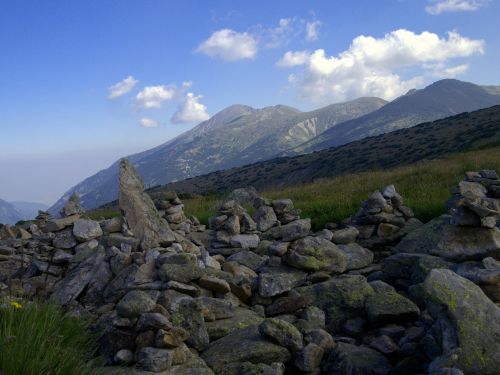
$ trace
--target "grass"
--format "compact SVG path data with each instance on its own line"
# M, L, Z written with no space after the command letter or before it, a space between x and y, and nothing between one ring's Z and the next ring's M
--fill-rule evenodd
M89 354L96 348L94 338L89 332L86 321L66 316L57 306L32 302L25 305L15 304L18 302L4 302L0 307L0 370L4 375L90 375L99 373L89 360Z
M389 184L394 184L397 190L405 200L405 204L413 209L417 217L425 222L446 212L445 204L450 195L451 188L457 185L467 171L485 169L494 169L500 172L500 147L473 151L457 154L444 158L391 169L346 175L330 179L326 179L313 183L277 189L273 189L261 192L262 196L274 199L281 198L288 198L292 199L296 207L302 210L302 218L311 217L314 229L319 229L329 222L337 222L354 214L362 201L366 199L370 193ZM223 198L216 196L205 196L184 200L186 215L196 215L202 223L207 223L209 217L215 214L217 205Z

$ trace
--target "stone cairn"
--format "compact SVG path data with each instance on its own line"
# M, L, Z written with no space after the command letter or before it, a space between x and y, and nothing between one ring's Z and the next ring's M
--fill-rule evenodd
M219 374L227 375L254 374L280 375L289 374L429 374L433 375L498 374L500 309L493 301L499 301L500 260L500 230L481 226L460 227L450 224L451 216L445 215L409 232L415 220L392 186L371 195L356 215L338 227L312 232L310 220L302 218L290 199L269 200L258 196L253 189L239 189L222 203L216 216L210 219L210 231L205 231L195 218L186 218L179 197L172 192L151 197L143 192L142 182L130 163L125 160L120 165L120 206L124 217L98 221L91 220L73 206L62 218L41 217L37 224L24 223L29 239L16 235L0 242L0 295L48 298L76 316L89 318L99 335L100 353L112 374L142 375ZM365 245L367 239L398 242L389 257L379 261ZM494 178L487 178L485 199L496 198ZM467 195L459 191L453 200L457 202ZM484 181L480 173L466 175ZM253 205L251 216L245 208ZM480 203L489 209L491 203Z
M466 178L453 190L453 196L448 203L449 210L452 217L452 223L458 226L463 226L482 227L492 229L498 227L500 218L500 180L496 172L492 170L483 170L478 172L470 172L466 173Z

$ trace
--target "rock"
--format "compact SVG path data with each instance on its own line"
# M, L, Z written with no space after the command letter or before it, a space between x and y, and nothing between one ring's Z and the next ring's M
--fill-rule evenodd
M239 235L235 235L230 238L230 243L232 247L238 247L246 249L253 249L257 248L260 240L258 235L254 234L237 234Z
M124 365L126 366L131 364L134 360L134 354L132 351L125 349L121 349L123 350L120 350L116 353L114 358L114 362L119 365Z
M57 248L64 249L70 249L76 246L77 244L76 240L74 237L70 228L66 229L56 233L55 237L53 240L53 246Z
M339 342L333 351L328 360L327 370L324 374L333 375L385 375L391 372L392 367L387 359L381 354L374 350L364 346L357 346L345 343Z
M383 335L379 335L381 336L374 337L369 340L369 346L385 355L389 355L399 351L399 347L389 336Z
M303 272L286 267L270 267L262 270L259 275L258 284L259 295L263 297L272 297L289 291L303 282L307 275Z
M308 296L286 296L277 299L270 305L266 309L266 314L269 316L273 316L283 314L293 313L300 309L306 307L312 303L312 299Z
M155 330L162 329L168 329L172 328L172 324L167 317L160 313L144 313L140 315L140 316L138 321L136 325L136 330L139 331Z
M251 310L238 307L233 310L233 316L229 318L206 322L206 327L211 341L217 340L228 335L229 334L234 331L252 326L259 325L263 320L263 318Z
M335 243L336 244L349 244L355 242L359 234L359 230L357 228L353 227L347 227L347 228L336 230L332 232L333 235L331 241Z
M146 347L139 350L136 354L136 360L138 365L143 369L147 371L159 372L167 369L172 366L173 361L175 352L173 350L153 348L154 347Z
M260 363L270 365L277 362L282 363L288 362L291 358L290 353L287 349L261 337L257 326L252 326L234 331L228 335L218 340L211 343L209 347L201 356L212 369L218 374L223 374L225 368L235 363L241 363L245 362Z
M497 258L500 257L500 231L485 228L469 227L458 227L450 224L450 215L443 215L438 218L432 220L423 226L407 235L395 248L395 252L402 253L421 253L433 255L441 257L447 260L456 261L480 259L490 256Z
M165 263L161 265L158 272L162 281L175 281L185 283L198 279L202 276L202 271L196 262L196 258L193 254L182 253L169 256L165 259Z
M119 316L129 318L134 318L139 316L142 314L150 312L154 308L156 304L155 300L151 298L151 295L143 291L134 290L127 293L120 301L117 305L116 309Z
M91 220L84 219L80 219L75 222L73 228L73 234L78 241L83 242L89 241L98 237L102 236L103 232L98 222Z
M107 233L115 233L120 232L123 224L123 219L120 217L114 217L105 221L103 227L103 231Z
M286 258L286 262L291 266L309 271L315 271L326 270L330 272L341 273L345 271L347 264L347 256L335 245L331 242L321 238L315 237L306 237L306 238L295 241L291 246Z
M317 345L323 349L326 354L335 347L335 343L332 337L329 333L322 329L312 329L305 332L304 337L304 341L307 343L312 343Z
M202 303L203 307L203 313L205 322L217 320L230 318L234 317L235 313L235 309L230 301L218 298L204 297L199 297L198 300Z
M232 290L227 282L227 281L219 279L215 277L206 276L202 276L198 281L198 283L201 287L220 293L224 294L229 292Z
M231 236L238 235L240 232L240 221L238 216L230 216L224 223L224 228L227 233ZM245 247L243 246L238 246L240 247ZM233 246L238 247L234 245L233 245Z
M399 226L388 223L380 223L377 230L377 235L380 237L389 237L394 235L400 230Z
M189 337L187 338L186 343L197 350L201 351L206 349L209 344L209 337L204 320L203 311L203 305L200 301L192 300L182 300L179 305L179 309L177 317L175 315L173 320L178 319L181 327L185 329L189 333Z
M66 204L62 210L60 212L61 216L64 217L68 217L74 215L78 215L83 213L86 211L80 206L79 201L79 197L77 193L76 192L72 194L72 195L68 200Z
M457 367L467 374L479 374L490 375L497 374L500 361L500 308L485 296L479 287L450 270L436 269L430 272L424 284L426 295L435 303L446 306L446 310L430 309L435 319L443 316L451 321L455 329L458 340L459 350L442 353L446 357L454 357Z
M397 323L403 321L409 321L416 320L420 314L420 310L412 301L396 292L391 286L381 281L371 282L370 284L375 291L375 293L367 298L365 305L367 316L372 324Z
M170 230L167 222L161 218L150 197L145 193L142 182L133 165L127 159L122 159L120 166L120 184L119 201L120 207L123 211L128 225L134 234L140 239L142 249L145 250L163 245L168 246L175 241L174 233Z
M309 234L311 227L311 223L310 219L300 219L302 220L297 220L285 225L280 226L272 228L268 232L271 238L277 240L281 240L285 242L289 242L297 240L305 237Z
M320 364L324 354L324 350L319 346L313 343L308 343L302 350L296 354L294 361L295 366L302 371L307 372L313 371L318 368Z
M291 324L283 320L276 318L268 318L262 322L259 326L259 332L265 337L269 338L274 341L280 345L285 347L294 352L301 350L303 346L303 338L301 333Z
M352 243L347 245L338 245L338 247L347 257L347 261L346 270L353 270L365 268L373 262L374 254L370 250L366 249L355 243Z
M171 349L176 348L182 345L185 340L190 336L187 331L180 327L173 327L168 330L159 329L156 334L155 341L155 347L162 348L167 348Z
M253 216L253 220L254 220L256 224L257 230L264 232L268 230L279 223L276 215L272 207L266 206L264 205L259 207L256 211Z
M227 258L227 262L236 262L239 264L247 267L254 271L258 270L261 267L265 264L266 260L264 257L262 257L251 251L243 250Z

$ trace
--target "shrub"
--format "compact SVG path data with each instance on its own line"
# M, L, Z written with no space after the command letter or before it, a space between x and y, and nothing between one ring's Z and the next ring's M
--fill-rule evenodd
M4 374L13 375L84 375L99 374L94 360L89 360L96 347L96 342L88 329L88 325L86 321L67 316L56 306L47 304L35 303L3 302L0 306L0 369Z

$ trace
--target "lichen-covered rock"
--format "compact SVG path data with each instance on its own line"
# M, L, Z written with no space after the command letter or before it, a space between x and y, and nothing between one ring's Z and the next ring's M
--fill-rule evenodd
M266 237L277 240L281 240L285 242L289 242L297 240L306 237L309 233L311 229L311 219L301 219L292 222L288 224L275 227L271 228L267 233L266 231Z
M377 281L370 284L375 291L373 295L369 296L366 300L365 306L368 318L372 324L395 323L403 321L409 321L416 320L420 314L420 310L412 301L396 292L393 287L381 281Z
M363 268L368 266L373 262L374 254L369 250L355 243L348 244L342 244L337 247L347 256L347 261L346 270L354 270Z
M479 259L490 256L495 257L500 257L500 230L475 227L460 227L450 224L450 215L443 215L432 220L423 226L409 233L395 248L395 252L406 253L421 253L438 256L447 260L456 261Z
M328 360L327 370L324 374L331 375L386 375L390 373L392 367L387 359L381 354L374 350L364 346L357 346L345 343L339 342L331 354Z
M130 318L135 318L143 314L151 311L155 306L156 300L152 298L151 294L147 293L143 291L130 291L123 297L117 305L116 308L118 315L123 317Z
M256 325L259 325L263 320L263 318L253 311L246 308L239 307L234 309L233 316L228 318L213 321L209 321L205 323L209 336L211 341L217 340L229 334L234 331Z
M313 343L308 343L302 350L296 354L294 361L295 366L302 371L306 372L310 372L318 368L320 364L324 354L324 350L319 346Z
M268 338L274 341L280 345L285 347L294 352L301 350L303 346L303 339L302 335L299 330L291 324L283 320L276 318L268 318L262 322L259 326L259 331L263 336Z
M430 309L436 318L444 317L450 320L456 330L459 349L453 352L443 353L443 356L456 357L456 367L460 368L465 374L480 375L491 375L498 374L500 359L500 308L487 298L479 287L450 270L436 269L431 271L424 283L426 293L429 299L435 303L446 306L446 310Z
M330 272L341 273L345 271L347 264L347 255L339 249L336 245L329 241L319 237L307 237L298 240L293 243L286 256L286 262L291 266L309 271L315 271L326 270Z
M258 284L259 295L263 297L272 297L289 291L301 284L306 279L306 275L304 272L287 267L267 267L261 271L259 275Z
M249 362L254 363L261 363L269 365L278 362L284 363L289 361L291 357L290 353L287 349L272 342L262 337L259 332L258 326L252 326L234 331L228 335L218 340L211 343L207 350L202 353L202 357L209 366L218 374L224 374L224 369L232 364L237 363Z
M147 194L143 192L144 188L141 179L130 162L126 159L122 159L120 166L120 182L119 201L120 207L124 213L128 225L136 237L140 239L142 249L145 250L163 245L167 246L175 241L175 237L168 224L165 220L161 218L151 199Z

